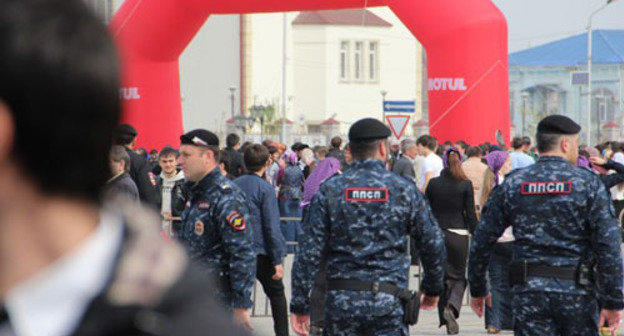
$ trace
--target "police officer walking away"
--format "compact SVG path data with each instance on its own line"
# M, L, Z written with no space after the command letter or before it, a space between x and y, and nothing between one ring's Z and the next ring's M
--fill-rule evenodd
M297 335L306 335L309 328L309 294L318 270L322 252L326 251L328 290L325 303L325 322L324 335L408 335L408 328L403 319L405 297L410 259L407 247L407 236L411 237L418 245L425 271L422 283L423 296L421 307L428 310L436 307L439 296L443 289L444 266L446 254L442 233L438 226L424 197L413 184L401 177L384 169L388 151L387 139L391 134L389 129L376 119L366 118L356 122L349 130L350 149L355 160L349 170L326 180L320 187L310 206L308 219L304 224L304 236L294 262L292 277L291 323Z
M471 306L478 316L482 315L485 302L489 300L486 284L485 275L491 252L497 239L508 226L512 226L515 239L513 246L513 260L509 268L513 297L512 303L515 335L526 336L572 335L587 336L597 335L605 322L614 336L621 322L624 303L622 290L623 274L620 233L606 189L598 177L590 171L576 167L580 126L565 116L551 114L538 123L536 138L541 157L533 166L511 172L498 187L494 188L482 215L482 222L476 227L469 259L469 280L472 297Z
M198 129L181 135L181 144L179 162L188 181L195 182L191 189L191 198L182 214L182 226L179 238L187 248L192 258L202 264L210 274L216 277L221 286L217 293L217 297L233 310L235 321L251 330L249 310L252 306L251 292L255 276L256 262L251 229L246 227L249 211L246 198L240 188L232 184L221 174L219 166L219 141L216 135L206 130Z

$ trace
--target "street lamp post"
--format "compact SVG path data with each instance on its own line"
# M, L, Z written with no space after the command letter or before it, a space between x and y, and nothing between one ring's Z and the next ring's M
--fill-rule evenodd
M231 117L234 118L235 116L235 96L236 86L231 86L229 89L230 93L231 105Z
M528 96L529 98L529 93L525 91L524 90L521 94L522 102L523 102L522 119L522 127L521 136L525 136L526 134L526 127L525 129L526 122L525 124L526 116L526 103Z
M588 83L587 113L587 144L590 145L591 141L591 118L592 96L591 72L592 60L592 22L594 15L601 11L611 3L612 3L618 0L608 0L605 4L590 14L588 22L587 31L587 39L588 43L587 50L587 61Z

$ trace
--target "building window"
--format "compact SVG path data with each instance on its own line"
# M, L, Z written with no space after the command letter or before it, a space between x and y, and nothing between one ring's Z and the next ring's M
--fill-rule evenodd
M371 81L375 81L379 79L378 68L378 42L370 42L369 45L368 54L369 80Z
M347 41L342 41L340 44L340 79L345 81L349 79L349 42Z
M364 43L362 42L355 42L354 55L354 79L357 80L362 80L363 78L363 47Z

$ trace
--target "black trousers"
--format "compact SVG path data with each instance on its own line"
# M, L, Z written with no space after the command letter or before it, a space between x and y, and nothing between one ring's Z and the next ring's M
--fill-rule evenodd
M446 324L443 315L444 308L450 307L457 319L462 306L462 302L467 283L466 276L466 269L469 246L469 236L465 235L461 235L445 230L444 231L445 244L447 252L447 257L444 280L444 291L439 300L438 305L438 309L440 321L440 325Z
M262 285L264 291L270 302L274 324L274 331L276 336L288 336L288 317L286 297L282 280L273 280L272 278L275 273L274 265L267 255L257 255L257 262L256 277Z

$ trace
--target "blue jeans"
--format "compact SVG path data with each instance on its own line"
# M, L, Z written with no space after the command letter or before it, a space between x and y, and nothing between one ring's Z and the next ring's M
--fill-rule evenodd
M294 253L295 247L291 242L297 242L302 233L301 224L301 220L290 220L286 221L280 221L280 227L283 235L287 243L287 249L288 253ZM290 199L286 200L279 200L278 203L280 213L280 217L296 217L301 218L302 214L302 209L299 207L300 201L299 199Z
M512 258L512 248L513 242L507 243L497 243L495 248L491 256L488 272L488 279L490 284L492 300L492 308L486 306L485 317L485 322L486 326L492 326L502 330L513 330L513 317L511 304L513 296L510 292L510 287L508 281L508 265Z

